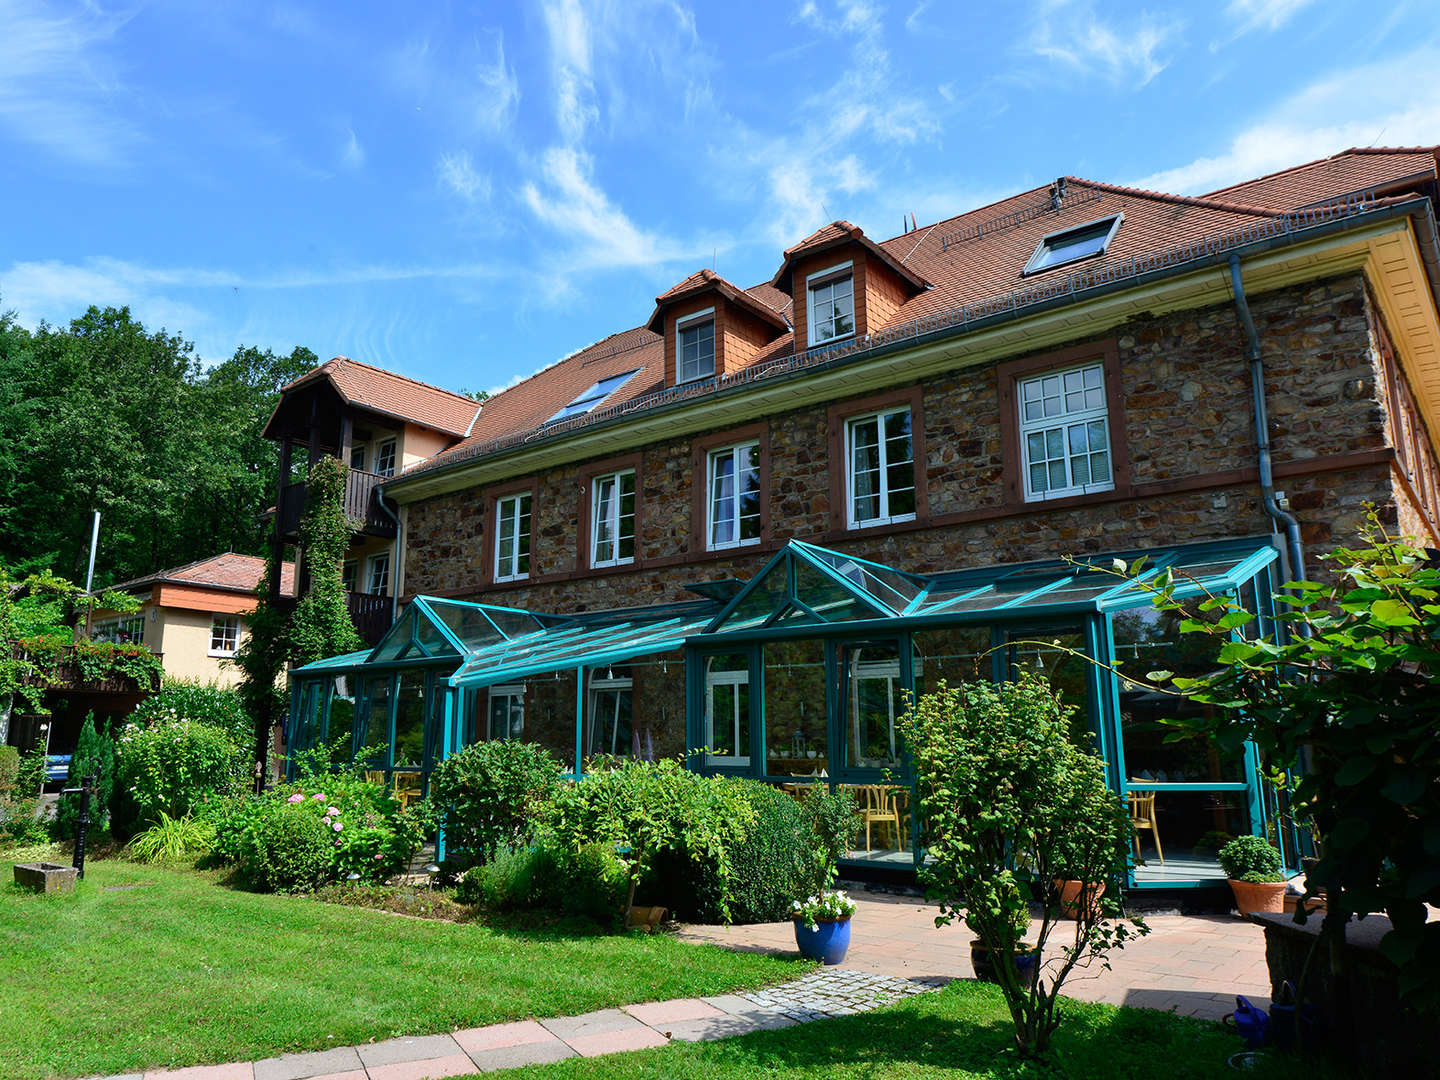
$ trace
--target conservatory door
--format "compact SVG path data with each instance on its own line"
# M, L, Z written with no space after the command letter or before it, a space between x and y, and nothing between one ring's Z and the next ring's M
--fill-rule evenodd
M597 672L591 679L589 709L585 746L585 757L602 754L620 757L630 756L632 752L632 681L628 676L617 676L608 668L604 674Z

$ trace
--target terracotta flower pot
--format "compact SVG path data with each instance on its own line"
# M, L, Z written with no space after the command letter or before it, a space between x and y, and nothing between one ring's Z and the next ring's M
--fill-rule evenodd
M1059 895L1062 915L1066 918L1073 919L1078 917L1080 899L1084 883L1079 881L1063 879L1054 879L1053 884ZM1093 891L1089 899L1087 915L1093 918L1097 913L1099 899L1105 895L1106 885L1101 882Z
M1233 879L1227 879L1234 894L1237 908L1242 913L1284 913L1284 899L1287 889L1286 882L1272 882L1254 883Z

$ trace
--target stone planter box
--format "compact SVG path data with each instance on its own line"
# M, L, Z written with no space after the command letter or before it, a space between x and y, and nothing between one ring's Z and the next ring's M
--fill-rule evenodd
M68 892L73 890L79 874L75 867L43 862L28 864L14 864L14 879L17 886L37 892L45 893Z

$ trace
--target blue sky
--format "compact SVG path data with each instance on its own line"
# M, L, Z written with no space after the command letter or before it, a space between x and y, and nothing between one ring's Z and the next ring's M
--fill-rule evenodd
M912 0L540 1L524 4L142 2L128 6L0 0L0 304L27 325L68 320L90 303L127 304L149 326L183 333L212 362L245 344L347 355L454 388L497 388L611 332L643 323L657 293L704 265L745 286L770 278L784 248L832 218L849 218L878 239L895 234L910 211L922 225L1065 174L1193 193L1355 145L1440 143L1440 24L1431 5L1284 0L1223 0L1202 4L1019 0L992 4Z

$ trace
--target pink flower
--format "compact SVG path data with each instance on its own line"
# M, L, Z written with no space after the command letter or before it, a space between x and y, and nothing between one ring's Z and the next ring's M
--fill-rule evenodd
M338 815L340 812L339 808L334 806L329 806L326 811L326 816L331 816Z
M316 793L310 797L318 801L324 802L326 797L323 793Z
M303 802L305 797L302 793L297 792L289 797L288 802L292 804Z
M340 832L343 828L343 824L337 820L332 823L332 827L335 832Z
M374 861L382 861L382 854L378 853L373 857Z

